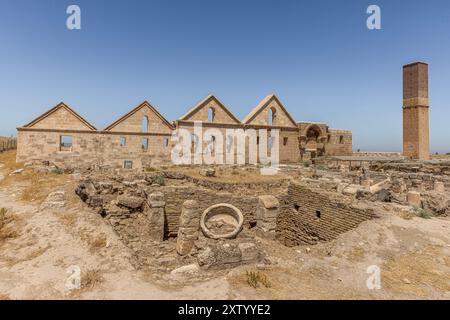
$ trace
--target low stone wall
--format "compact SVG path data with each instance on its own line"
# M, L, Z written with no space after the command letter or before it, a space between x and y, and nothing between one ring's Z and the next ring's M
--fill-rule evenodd
M287 246L293 246L303 244L315 244L320 241L329 241L346 232L356 227L362 222L377 217L371 210L363 210L349 207L334 200L329 198L327 195L318 193L298 184L291 184L286 195L281 200L281 208L277 228L277 237L281 242Z
M220 203L228 203L233 205L241 210L244 216L244 225L248 226L255 221L255 214L258 202L258 197L240 197L227 192L218 192L211 190L200 188L193 188L189 186L166 186L164 187L159 187L158 190L165 194L166 200L165 212L166 214L166 220L165 233L166 237L173 237L177 236L182 205L185 200L196 200L198 203L199 212L201 213L212 205Z

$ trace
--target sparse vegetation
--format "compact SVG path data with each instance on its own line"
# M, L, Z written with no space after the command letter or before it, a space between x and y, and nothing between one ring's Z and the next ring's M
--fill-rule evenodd
M424 219L431 219L433 217L433 213L430 211L425 209L419 208L415 208L414 211L416 215L417 216Z
M157 184L161 186L164 186L165 184L165 180L164 176L157 176L153 178L153 183Z
M256 288L260 287L260 285L262 285L267 288L271 288L271 284L267 276L263 273L259 271L251 271L247 270L246 272L246 276L247 282L251 287Z
M144 170L146 172L154 172L158 170L154 167L145 167Z
M102 233L102 234L97 235L89 239L89 244L91 251L95 251L102 248L106 247L107 243L107 239L106 235Z
M304 160L303 162L303 166L306 167L306 168L311 166L311 161L309 160Z
M77 218L76 214L72 213L61 213L63 214L59 214L58 217L62 224L66 225L67 226L71 226L75 225Z
M102 283L104 280L101 270L97 269L90 269L82 273L81 280L81 289L84 290L89 290Z
M13 214L9 213L5 208L1 208L0 211L0 242L9 239L15 238L19 235L16 231L11 228L11 223L18 218Z

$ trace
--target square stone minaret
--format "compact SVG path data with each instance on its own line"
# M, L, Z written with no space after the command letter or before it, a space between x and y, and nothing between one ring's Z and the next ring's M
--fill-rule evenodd
M417 62L403 66L403 155L410 158L424 160L430 159L429 140L429 110L428 87L428 64L421 62Z

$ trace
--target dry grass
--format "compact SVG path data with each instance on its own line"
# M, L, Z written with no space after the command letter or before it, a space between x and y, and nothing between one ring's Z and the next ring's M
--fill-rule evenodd
M348 254L348 260L354 262L360 262L364 260L366 252L365 251L362 247L356 246L358 247L352 247Z
M266 274L262 272L257 270L255 271L247 270L246 273L246 280L248 285L254 288L259 288L261 284L262 285L267 288L269 288L272 286Z
M51 249L51 245L48 245L44 247L40 247L35 250L34 250L22 257L17 257L17 255L13 256L14 257L9 256L5 256L3 260L5 261L8 267L11 267L19 263L30 261L35 259L39 257L45 253L50 247Z
M81 289L84 290L90 290L92 289L103 282L104 282L104 278L100 269L90 269L82 273L81 280Z
M0 164L4 165L1 169L5 169L9 171L12 171L24 167L20 164L16 163L16 152L15 150L11 150L9 151L1 152L0 155Z
M68 227L73 227L76 223L77 219L77 215L75 213L71 212L65 212L67 213L62 213L57 215L60 222L64 225Z
M0 244L4 241L10 239L16 238L19 235L17 231L13 228L12 224L16 221L18 220L17 216L8 212L6 209L2 208L0 210Z
M91 251L94 252L98 250L106 247L107 243L107 237L105 234L101 233L101 234L96 235L88 239L88 241L90 248Z
M425 249L419 252L408 253L395 257L387 262L382 268L382 287L390 289L397 292L412 294L425 298L428 294L427 288L431 287L443 293L450 291L450 274L448 271L448 265L438 263L435 257L443 255L442 248L435 246L427 246Z

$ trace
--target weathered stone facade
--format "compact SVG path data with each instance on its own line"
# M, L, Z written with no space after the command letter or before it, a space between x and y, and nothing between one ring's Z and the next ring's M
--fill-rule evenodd
M67 166L110 166L122 168L137 168L170 162L172 149L175 143L171 139L172 133L178 128L187 129L192 135L192 151L200 146L203 154L209 142L202 139L198 146L194 131L194 124L201 121L203 129L216 129L224 137L223 150L213 150L217 158L224 158L228 148L234 148L235 158L237 154L236 140L228 135L227 129L255 130L257 135L256 140L257 148L259 148L259 129L265 129L269 132L274 129L279 129L279 160L283 163L295 163L302 159L325 155L352 155L352 136L350 131L330 129L326 124L296 123L276 96L271 94L265 98L240 122L215 96L208 96L183 116L173 123L168 121L148 102L144 102L102 130L98 130L63 102L59 104L31 122L18 128L17 162L40 161L44 160ZM245 151L248 163L251 150L247 141ZM229 137L234 146L227 143Z

